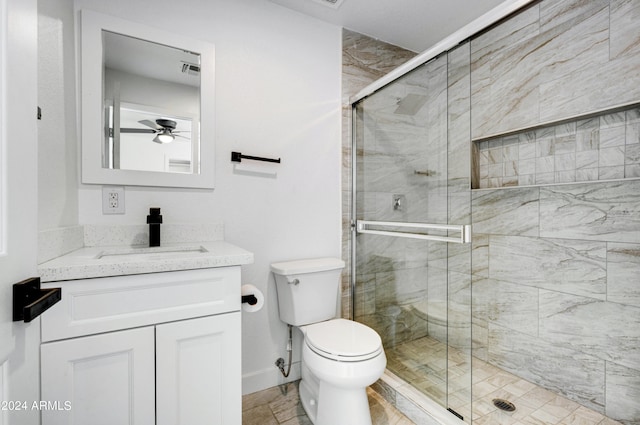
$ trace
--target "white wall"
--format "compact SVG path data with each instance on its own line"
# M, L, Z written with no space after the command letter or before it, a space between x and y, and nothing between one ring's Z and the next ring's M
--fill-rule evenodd
M122 224L144 223L150 206L161 206L165 223L224 221L227 240L253 252L256 263L243 268L243 282L254 284L266 294L267 306L258 313L243 315L243 369L245 394L280 383L280 374L273 364L278 357L285 357L286 325L279 321L274 282L269 267L270 262L315 256L340 256L340 168L341 164L340 131L341 29L287 10L265 0L163 0L151 2L140 0L76 0L76 10L85 8L150 25L171 22L170 31L214 42L216 50L216 185L215 191L132 187L126 187L126 215L101 215L101 186L79 185L79 223ZM234 173L230 157L232 149L247 154L282 158L276 178ZM75 99L66 96L67 107Z
M73 11L70 6L70 0L38 0L38 104L42 109L42 119L38 124L38 198L39 204L38 219L38 229L42 230L78 224L78 158L77 121L75 100L76 78L74 63L74 54Z

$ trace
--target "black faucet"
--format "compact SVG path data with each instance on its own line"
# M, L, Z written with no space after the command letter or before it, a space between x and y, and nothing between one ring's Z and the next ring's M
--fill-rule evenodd
M160 246L160 226L162 222L162 216L160 213L160 208L151 207L149 213L147 217L147 222L149 225L149 246L152 247Z

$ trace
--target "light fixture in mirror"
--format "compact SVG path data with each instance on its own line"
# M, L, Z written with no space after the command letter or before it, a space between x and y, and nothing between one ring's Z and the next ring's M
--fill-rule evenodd
M199 173L198 119L197 115L187 116L180 116L143 105L134 104L126 102L120 102L119 109L119 131L115 131L113 117L117 115L111 105L107 110L108 135L105 139L103 161L103 167L114 169L164 172ZM184 164L188 164L188 168L183 167L177 168L170 165L177 162Z
M82 183L205 188L214 188L214 166L214 50L212 44L89 11L82 11Z

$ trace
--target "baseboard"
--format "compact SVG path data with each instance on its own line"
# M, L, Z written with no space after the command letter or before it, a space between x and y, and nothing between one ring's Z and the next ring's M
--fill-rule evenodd
M293 362L288 378L285 378L278 368L275 366L254 372L242 375L242 394L244 395L249 394L289 382L299 380L301 376L300 362Z

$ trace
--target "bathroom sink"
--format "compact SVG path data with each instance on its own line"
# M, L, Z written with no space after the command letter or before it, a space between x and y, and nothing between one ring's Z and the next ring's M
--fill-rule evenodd
M118 259L116 258L139 260L149 260L172 259L197 256L208 252L208 250L202 246L185 246L181 247L150 247L128 248L121 248L101 251L95 258L98 259Z

